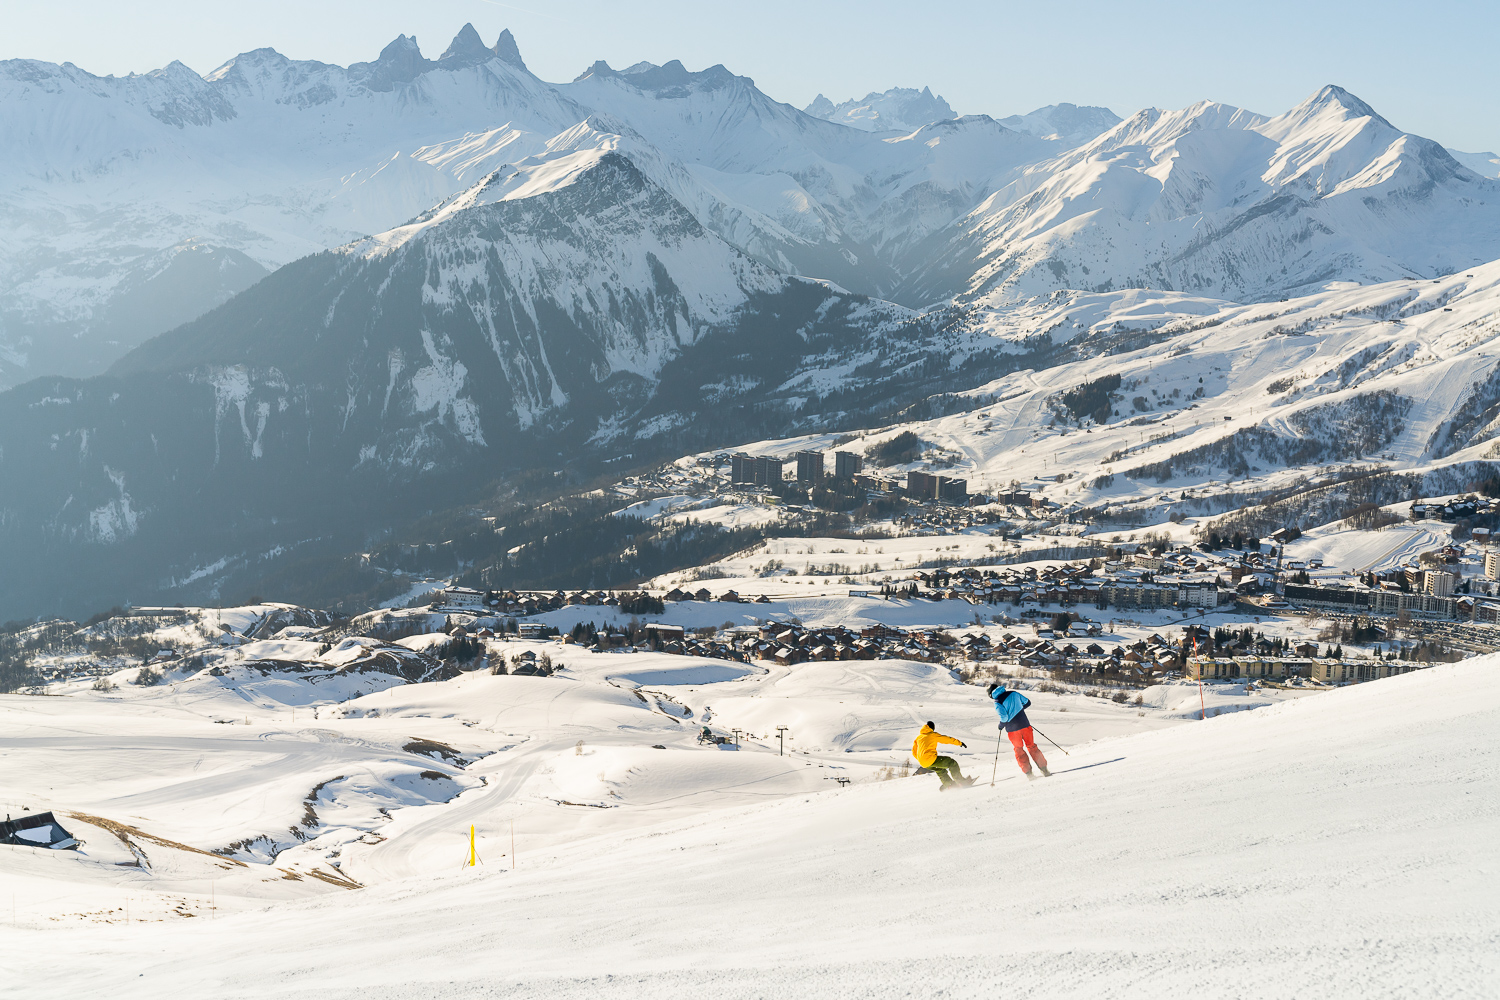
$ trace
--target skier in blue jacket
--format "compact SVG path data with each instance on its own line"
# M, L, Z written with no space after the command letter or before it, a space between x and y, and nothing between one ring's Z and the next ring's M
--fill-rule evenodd
M1043 776L1050 776L1046 759L1035 743L1033 730L1024 711L1030 704L1029 699L1017 692L1008 690L1000 683L991 683L987 689L1000 718L1000 728L1004 730L1013 746L1015 757L1022 771L1030 779L1034 779L1032 768L1033 760Z

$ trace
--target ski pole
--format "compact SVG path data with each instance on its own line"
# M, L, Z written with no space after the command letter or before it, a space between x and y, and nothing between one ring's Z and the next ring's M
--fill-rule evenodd
M998 762L1002 740L1001 732L997 732L997 747L995 755L994 765L992 768L992 777L991 786L993 787L996 781L996 777L998 769Z
M1055 747L1060 750L1066 755L1070 755L1068 751L1059 745L1033 726L1033 730L1039 735L1040 735Z

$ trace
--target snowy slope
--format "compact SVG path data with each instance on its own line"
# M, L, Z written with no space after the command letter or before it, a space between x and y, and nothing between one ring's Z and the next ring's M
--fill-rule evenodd
M134 685L125 669L103 690L86 675L50 683L45 698L0 697L8 736L0 739L1 808L16 813L50 809L83 826L84 850L48 867L64 885L34 885L26 908L30 918L80 919L78 908L135 888L139 915L205 890L203 863L220 866L219 904L234 909L278 893L267 885L286 871L323 872L365 884L450 872L457 830L479 823L482 855L509 853L492 821L497 812L524 817L519 843L525 849L819 791L839 777L865 783L902 764L917 709L942 716L949 731L977 741L986 736L991 711L976 688L956 683L946 668L922 663L805 664L790 668L642 652L603 655L549 642L492 642L475 670L428 683L381 670L363 650L389 654L391 645L356 635L321 653L316 643L283 638L190 652L203 666L163 667L166 679L155 687ZM1058 739L1079 743L1179 724L1182 713L1117 705L1101 698L1036 693L1034 713ZM485 667L525 653L552 657L554 676L493 675ZM704 724L745 734L739 752L699 744L695 735ZM110 869L116 850L131 861L132 842L145 856L142 869L123 882ZM0 851L0 883L35 874L16 854ZM787 757L772 748L777 724L790 727ZM413 635L401 643L431 648L447 635ZM129 824L123 841L108 824Z
M1500 328L1500 261L1446 277L1347 287L1281 302L1250 305L1162 292L1060 293L1014 305L995 292L964 313L967 336L954 338L955 358L1002 345L1029 360L1039 340L1055 351L1047 368L1028 368L944 400L944 416L883 427L844 447L864 451L904 430L916 433L942 473L968 479L970 493L997 493L1020 481L1065 508L1130 508L1159 523L1174 509L1192 515L1235 509L1307 477L1325 477L1353 467L1417 475L1405 488L1451 493L1484 476L1477 464L1500 459L1500 359L1493 341ZM1118 376L1105 422L1067 411L1063 395L1082 384ZM788 455L805 447L829 448L832 438L824 434L758 442L752 452ZM897 477L930 465L920 460L878 470Z
M893 996L938 990L953 997L991 996L1023 979L1040 996L1188 997L1206 995L1428 996L1485 995L1500 981L1494 806L1476 791L1500 778L1484 735L1496 726L1500 692L1492 661L1435 668L1268 709L1075 748L1052 779L1029 785L1018 777L940 797L928 777L858 785L572 842L528 845L513 872L507 862L509 812L475 818L494 833L485 866L204 921L18 929L10 969L49 996L94 989L130 997L203 988L241 997L461 995L551 997L692 992L743 998L795 990L831 995Z

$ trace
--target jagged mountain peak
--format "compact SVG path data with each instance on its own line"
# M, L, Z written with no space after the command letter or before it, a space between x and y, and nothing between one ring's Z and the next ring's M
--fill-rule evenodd
M687 70L680 60L673 59L659 66L645 61L639 62L622 71L614 70L605 60L598 60L572 82L576 83L589 79L613 79L645 92L653 92L662 97L685 96L686 92L718 90L739 80L752 87L753 80L738 77L720 63L696 72Z
M416 37L402 34L387 45L374 62L353 64L347 69L351 79L372 90L389 91L399 84L410 82L426 71L430 64L422 55Z
M950 105L940 96L935 96L927 86L921 89L896 87L883 92L871 92L861 99L849 100L836 105L820 93L803 111L808 115L867 131L901 131L910 132L930 123L957 117Z
M1269 120L1260 131L1282 142L1295 141L1304 136L1317 136L1321 142L1337 136L1341 142L1357 133L1361 125L1372 130L1369 135L1393 136L1401 132L1364 101L1342 88L1332 85L1326 85L1290 110Z
M478 32L471 23L465 23L457 33L448 47L440 57L439 62L460 61L466 63L486 61L496 53L484 44Z
M400 34L383 48L379 54L377 61L400 57L406 55L421 57L420 47L415 36Z
M513 35L509 29L503 29L491 51L501 60L522 70L527 70L516 41Z

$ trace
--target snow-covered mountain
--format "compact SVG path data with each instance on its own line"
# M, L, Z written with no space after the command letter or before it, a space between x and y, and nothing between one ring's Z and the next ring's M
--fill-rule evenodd
M911 266L902 254L968 211L1020 166L1045 156L1050 146L976 118L945 131L893 139L832 125L780 104L720 66L692 74L678 63L636 65L619 73L598 62L570 85L549 85L529 73L509 32L489 47L466 25L438 60L425 59L413 38L400 36L372 62L343 67L288 59L268 48L244 53L201 78L179 63L147 75L99 78L73 67L22 60L0 63L0 124L13 139L0 159L0 214L9 224L0 255L0 387L40 373L89 374L138 343L212 307L275 268L307 254L395 226L468 187L486 173L565 142L583 121L628 140L630 157L691 210L700 223L752 257L783 272L828 278L865 293L890 290ZM214 274L183 267L206 256L228 262Z
M961 393L1028 369L1033 387L1096 377L1090 364L1209 318L1220 325L1252 301L1337 295L1351 314L1375 316L1340 341L1350 357L1382 340L1393 286L1442 276L1438 289L1500 252L1500 183L1464 168L1433 142L1399 131L1349 93L1330 87L1275 119L1207 102L1177 112L1143 111L1076 148L977 116L934 121L903 135L851 129L780 104L723 67L594 65L568 85L533 77L508 34L488 47L467 27L436 61L400 37L374 61L343 68L251 51L202 78L181 67L118 80L35 62L0 64L0 117L19 138L0 159L0 208L16 221L0 253L0 359L16 379L38 370L63 333L81 368L98 367L159 327L179 323L92 379L42 378L0 395L0 553L47 578L10 577L1 598L27 614L115 601L121 592L207 596L224 576L310 545L346 551L432 510L453 507L512 474L599 472L602 461L644 461L783 435L830 432L963 408ZM1489 440L1488 403L1476 403L1424 461L1443 461ZM1016 418L1017 434L1036 433L1052 413L1041 400ZM1258 328L1236 351L1276 367ZM1089 337L1070 335L1087 312L1098 313ZM1418 349L1401 364L1437 365ZM1468 386L1481 374L1443 372Z
M100 78L78 69L22 59L0 63L0 121L9 140L0 161L0 213L7 236L0 252L0 385L34 373L98 371L140 340L199 314L273 269L307 254L389 227L471 183L451 166L420 160L423 147L501 124L550 136L587 116L525 70L507 35L491 53L467 27L440 60L426 61L411 38L399 37L373 62L348 67L292 61L267 48L243 54L203 77L177 62L151 74ZM170 252L186 245L231 261L213 281L179 268L196 258ZM117 298L128 289L137 305L156 299L163 307L143 324L139 307L128 319L117 316ZM170 267L151 264L162 253L171 256Z
M851 99L836 105L820 93L804 110L808 115L871 132L895 131L910 132L930 123L958 117L944 99L926 87L920 90L896 87L882 93L872 92L861 99Z
M1044 139L1056 140L1069 147L1086 143L1119 124L1121 118L1107 108L1090 106L1080 107L1070 103L1060 103L1041 108L1024 115L1014 115L999 120L1000 124L1011 129L1028 133Z
M1492 227L1454 219L1470 173L1447 176L1452 160L1433 144L1398 132L1352 97L1330 90L1280 120L1296 137L1238 126L1258 117L1204 111L1145 112L1097 136L1114 118L1106 109L1055 105L998 123L984 116L957 117L927 91L895 90L858 104L895 122L897 107L912 109L894 133L849 128L776 102L722 65L691 73L679 63L640 63L618 72L598 62L569 84L552 85L530 74L509 32L489 46L467 25L438 59L426 59L412 37L398 37L373 61L344 67L289 59L267 48L244 53L202 77L177 62L152 74L100 78L73 67L19 59L0 64L0 126L11 139L0 159L0 387L42 373L85 374L99 370L140 341L204 312L291 260L399 225L500 168L569 142L577 125L621 137L619 150L723 240L768 267L918 306L1014 280L1024 289L1139 285L1200 289L1240 297L1268 297L1309 282L1382 279L1403 273L1438 273L1489 255ZM1340 152L1340 184L1285 202L1307 174L1285 175L1271 163L1281 142ZM1140 252L1109 249L1123 225ZM1300 249L1286 278L1278 276L1289 245Z
M145 344L92 380L41 378L0 395L0 543L9 557L70 576L69 559L100 560L86 587L110 589L113 573L173 590L291 545L399 524L431 506L435 484L471 493L507 473L539 467L596 467L601 460L732 439L755 429L784 431L827 405L844 414L920 398L925 378L945 379L946 362L919 378L909 368L944 349L927 324L902 307L774 271L724 242L623 152L620 136L580 127L546 152L491 172L461 194L399 228L291 263L205 316ZM34 598L50 589L13 577L3 598L45 610Z
M1353 95L1330 85L1285 114L1272 118L1206 101L1177 112L1142 111L1077 150L1029 168L946 233L934 263L902 289L907 300L999 292L1023 297L1062 288L1166 288L1240 301L1277 298L1345 282L1371 283L1409 276L1437 277L1500 257L1500 184L1463 167L1435 142L1400 131Z
M1302 498L1252 515L1275 527L1333 522L1362 501L1382 504L1465 491L1493 475L1500 452L1500 266L1500 260L1440 279L1412 279L1328 291L1274 303L1242 304L1176 293L1132 289L1100 293L1060 292L1018 304L987 298L952 323L972 339L954 339L955 356L996 340L1037 358L1037 343L1047 344L1051 357L941 401L935 415L870 431L854 448L870 453L866 466L891 477L937 468L967 481L970 493L993 494L1023 482L1066 512L1093 511L1085 520L1160 523L1173 510L1192 516L1250 510L1277 496ZM876 445L910 431L939 467L918 456L884 465ZM801 436L751 445L754 452L787 456L805 447L829 447L829 438Z

